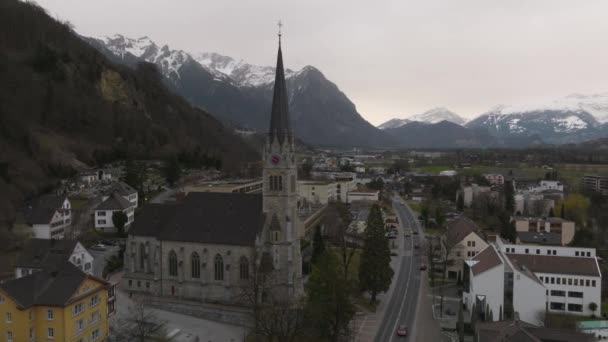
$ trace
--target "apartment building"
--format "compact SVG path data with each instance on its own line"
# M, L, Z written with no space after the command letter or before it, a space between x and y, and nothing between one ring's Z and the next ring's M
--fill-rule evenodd
M96 342L105 340L108 333L108 316L114 312L114 290L113 286L102 280L86 274L67 261L59 269L48 269L0 284L0 336L8 342L43 341L69 342L78 341Z
M336 200L337 194L337 182L321 181L298 181L298 186L299 196L305 199L310 202L315 203L326 204L331 201Z
M473 257L486 248L489 245L479 233L479 228L475 222L464 216L461 216L448 223L448 227L446 233L441 237L442 258L449 261L446 272L448 277L454 279L462 279L463 264L465 260Z
M583 175L581 184L583 191L594 192L600 193L604 195L608 195L608 175Z
M63 196L52 194L40 196L23 211L24 223L32 229L35 238L52 239L63 239L71 225L72 218L71 215L71 204L67 196Z
M561 244L566 245L573 241L575 230L575 222L556 217L527 217L515 216L510 219L515 222L515 227L517 232L545 232L556 233L561 236Z

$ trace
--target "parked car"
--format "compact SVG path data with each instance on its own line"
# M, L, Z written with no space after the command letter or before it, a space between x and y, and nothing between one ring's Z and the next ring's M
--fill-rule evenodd
M407 336L408 333L407 328L405 325L400 325L397 330L396 332L397 336L403 337Z
M118 246L118 242L111 240L101 240L100 243L101 244L105 246Z
M97 251L104 251L106 250L106 246L102 244L97 244L93 246L89 248L89 249Z
M421 264L420 266L420 270L423 271L427 269L427 266L425 264Z

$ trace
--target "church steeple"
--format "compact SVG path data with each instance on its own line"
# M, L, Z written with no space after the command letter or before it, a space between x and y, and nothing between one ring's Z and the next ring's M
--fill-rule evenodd
M292 134L289 120L288 103L288 98L282 57L281 42L281 33L279 30L279 44L275 79L273 96L269 135L269 140L271 144L276 138L282 145L286 138L290 138Z

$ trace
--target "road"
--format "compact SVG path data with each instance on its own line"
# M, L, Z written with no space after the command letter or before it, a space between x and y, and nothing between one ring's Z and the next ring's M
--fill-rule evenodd
M395 272L397 277L396 284L375 339L376 342L388 342L405 340L405 338L397 336L396 331L399 325L405 325L408 329L408 335L412 335L415 329L414 321L420 286L420 271L419 269L421 257L417 255L425 249L422 245L418 250L413 245L420 244L424 241L424 233L420 227L418 221L408 207L402 203L400 198L394 196L393 201L393 207L400 220L400 233L398 237L401 248L398 258L402 258L399 270ZM403 229L409 229L419 234L408 237L404 237Z

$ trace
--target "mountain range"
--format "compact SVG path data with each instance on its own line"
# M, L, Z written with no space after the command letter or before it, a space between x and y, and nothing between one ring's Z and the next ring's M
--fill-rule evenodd
M133 66L137 61L144 61L155 64L163 75L169 88L195 105L208 111L224 122L234 127L266 132L269 119L275 68L271 66L256 66L215 53L191 53L179 50L172 50L167 45L159 46L147 37L135 39L117 35L111 37L85 39L115 61ZM289 69L285 70L290 101L290 114L296 136L306 143L317 145L374 147L379 146L390 146L394 144L392 138L366 121L357 111L355 106L337 86L326 78L318 69L311 65L296 71Z
M522 147L533 145L552 144L566 144L583 142L608 136L608 93L603 94L585 95L576 94L568 96L545 103L541 103L534 105L526 105L498 106L467 122L460 116L443 108L437 108L405 119L393 118L377 127L392 135L403 144L410 145L413 139L416 145L425 145L424 141L417 141L410 136L406 138L404 134L406 126L416 123L414 127L436 136L441 140L445 140L446 136L440 136L436 133L447 131L445 125L437 126L438 122L444 121L456 124L470 131L469 138L476 137L475 139L457 139L452 146L462 147L463 143L467 146L471 143L484 142L485 146ZM452 125L453 130L463 133L462 129Z

